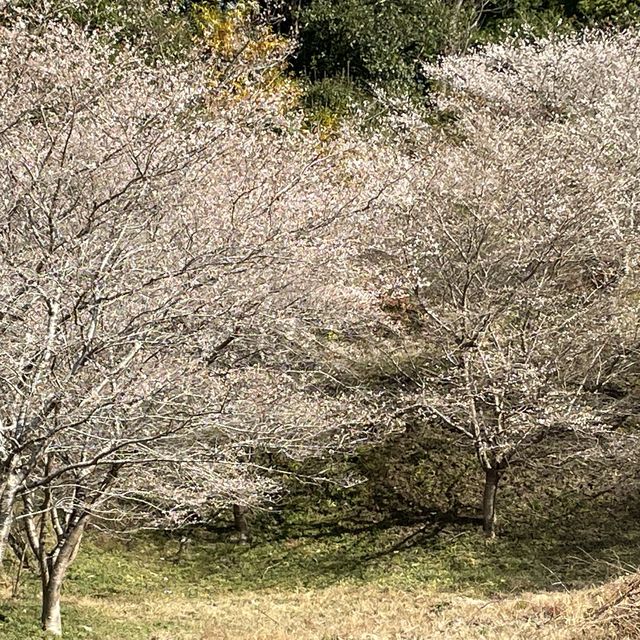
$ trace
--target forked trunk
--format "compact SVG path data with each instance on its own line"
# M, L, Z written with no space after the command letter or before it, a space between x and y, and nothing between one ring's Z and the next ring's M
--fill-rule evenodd
M246 517L247 508L243 505L233 504L233 510L235 527L238 533L238 539L241 544L248 544L250 537L248 523Z
M488 538L494 538L496 534L496 497L500 473L498 469L493 468L485 470L485 479L483 499L483 531Z
M75 560L86 524L88 520L88 514L84 514L69 532L57 555L44 561L48 569L41 572L42 590L42 606L41 617L42 627L44 631L55 636L62 636L62 631L60 606L62 586L68 569Z

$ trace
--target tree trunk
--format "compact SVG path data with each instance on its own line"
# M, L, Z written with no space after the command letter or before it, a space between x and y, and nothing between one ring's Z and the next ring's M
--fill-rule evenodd
M250 537L249 529L246 517L247 508L243 505L235 504L233 506L234 523L238 534L239 543L244 544L248 544Z
M0 568L2 565L8 544L13 522L13 515L16 497L18 491L20 487L21 478L15 472L10 472L7 478L0 497Z
M49 570L41 571L42 589L42 608L41 617L42 627L44 631L56 636L62 636L60 605L62 585L68 569L76 558L85 527L89 518L88 514L84 514L68 532L66 539L56 555L45 560Z
M43 579L42 590L42 612L41 617L42 627L44 631L56 636L62 636L60 604L62 581L64 577L64 572L58 576L56 571L50 580Z
M25 566L25 562L27 549L27 544L25 544L19 557L19 562L15 578L12 589L12 598L17 598L19 591L23 567Z
M490 469L485 469L485 479L483 499L483 531L488 538L494 538L496 534L496 496L500 475L500 471L494 467Z

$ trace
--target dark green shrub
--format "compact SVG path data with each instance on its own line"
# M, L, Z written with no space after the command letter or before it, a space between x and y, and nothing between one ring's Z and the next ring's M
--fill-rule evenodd
M389 88L411 88L421 81L420 62L444 52L464 48L470 40L476 15L474 5L466 2L459 5L441 0L387 0L380 2L369 0L312 0L299 11L298 21L300 49L293 65L314 82L339 77L362 86L381 84Z

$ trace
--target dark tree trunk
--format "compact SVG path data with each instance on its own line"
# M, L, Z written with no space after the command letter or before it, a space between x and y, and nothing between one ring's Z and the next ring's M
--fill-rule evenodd
M177 564L181 562L184 554L190 542L191 541L189 537L185 535L180 537L178 549L174 559L174 562Z
M238 539L241 544L248 544L250 540L250 536L248 524L246 517L247 508L244 505L234 504L233 509L234 521L235 527L238 533Z
M496 497L499 479L500 479L500 470L496 468L485 469L485 479L483 499L483 531L488 538L494 538L496 534Z

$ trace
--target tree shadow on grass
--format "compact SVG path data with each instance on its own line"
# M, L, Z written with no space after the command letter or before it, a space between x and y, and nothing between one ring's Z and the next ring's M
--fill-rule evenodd
M581 587L602 582L640 565L640 505L631 497L624 500L580 500L574 495L557 502L542 512L521 511L505 514L506 523L498 540L486 541L482 535L477 518L433 511L420 515L402 513L374 520L361 514L328 519L322 517L301 523L289 523L247 549L219 541L205 546L208 551L198 550L200 558L194 560L204 578L215 574L218 585L230 588L322 587L341 582L376 582L400 587L427 584L443 589L470 590L479 593L517 592L527 590L549 590Z
M343 509L342 513L297 514L289 522L257 530L254 545L243 546L230 542L231 530L194 532L193 542L177 564L171 553L177 541L170 539L139 540L130 550L95 550L95 558L80 559L73 572L82 583L84 574L107 573L102 564L112 562L103 586L119 593L138 593L142 588L162 590L168 582L177 593L211 593L265 589L323 588L338 583L372 583L400 588L426 587L446 591L456 590L479 595L574 588L603 582L640 564L640 504L632 497L608 501L606 496L593 500L575 494L542 503L540 507L517 505L503 511L503 528L495 541L485 541L477 518L431 510L383 515Z

